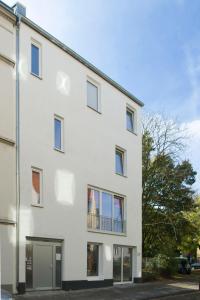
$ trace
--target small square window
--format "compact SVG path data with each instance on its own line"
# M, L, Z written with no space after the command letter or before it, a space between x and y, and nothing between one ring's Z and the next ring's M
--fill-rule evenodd
M127 107L126 114L126 122L127 130L133 132L134 132L135 128L134 130L134 112L128 108Z
M116 148L115 151L115 168L116 174L123 175L124 175L124 157L125 155L123 150Z
M87 81L87 105L91 108L97 111L99 110L99 102L98 87L89 81Z
M98 276L99 274L99 245L97 244L92 243L88 243L87 246L87 276Z
M37 76L40 76L40 48L34 44L32 42L31 47L31 73Z
M62 151L64 150L63 139L63 119L61 117L55 116L54 119L54 148L57 150Z
M32 168L32 204L37 205L41 205L42 201L42 171L38 169Z

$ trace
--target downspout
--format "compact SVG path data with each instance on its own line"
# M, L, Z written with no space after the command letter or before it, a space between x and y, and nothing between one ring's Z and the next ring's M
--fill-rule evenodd
M19 293L19 255L20 241L19 243L20 235L20 83L19 64L19 52L20 48L19 44L20 36L19 38L20 24L20 16L17 16L16 25L16 287Z

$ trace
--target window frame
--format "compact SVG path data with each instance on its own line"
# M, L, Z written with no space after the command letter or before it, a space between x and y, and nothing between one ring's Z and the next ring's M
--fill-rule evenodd
M41 43L40 43L34 39L32 38L30 42L30 71L31 75L32 75L40 79L42 79L42 48ZM39 74L34 73L32 70L32 45L38 48L39 52L39 63L38 61L39 65L38 67L39 69Z
M97 266L98 270L98 274L96 275L88 275L88 265L87 266L87 272L86 270L87 278L88 280L92 280L97 279L100 277L101 271L101 266L100 261L101 257L100 253L101 249L101 245L100 243L92 242L87 242L87 246L88 248L88 244L92 244L93 245L98 246L98 268ZM88 264L88 253L87 254L87 264Z
M54 114L53 124L54 128L53 127L54 131L54 150L64 153L64 118L56 114ZM56 120L60 121L61 125L61 148L57 148L55 144L56 144L55 141L56 136L55 133L55 120Z
M34 206L39 207L43 207L43 170L39 168L35 167L32 166L31 169L31 195L33 191L33 172L35 172L39 174L40 190L40 201L39 203L35 203L33 200L33 196L31 196L31 205Z
M118 146L115 146L115 174L123 177L127 177L127 151L124 149ZM118 172L117 173L116 157L117 152L122 154L122 168L123 170L122 174Z
M126 129L127 131L136 135L137 135L137 114L136 109L135 109L131 106L127 104L126 107ZM128 112L132 114L132 118L133 130L131 130L127 128L127 112Z
M93 79L89 77L87 77L86 82L86 99L87 107L91 109L96 112L101 114L101 99L100 84L96 81ZM89 83L97 88L97 109L93 107L88 104L88 83Z
M127 217L126 200L126 196L124 195L103 189L90 185L88 185L87 188L87 215L89 214L88 209L88 189L91 189L99 192L99 216L105 217L102 214L102 194L105 193L110 194L112 197L112 220L116 219L115 218L114 213L114 201L115 197L118 197L123 199L122 217L122 221L125 222L127 222ZM111 231L106 231L96 228L97 229L89 228L88 227L88 231L104 232L107 234L122 235L126 235L126 229L125 232Z

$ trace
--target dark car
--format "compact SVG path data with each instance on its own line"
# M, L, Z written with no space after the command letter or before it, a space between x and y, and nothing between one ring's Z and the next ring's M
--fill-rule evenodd
M196 269L200 269L200 263L198 262L193 263L191 264L191 268L192 270Z
M177 258L178 260L178 272L182 274L191 274L191 265L190 265L188 260L187 257L181 257Z

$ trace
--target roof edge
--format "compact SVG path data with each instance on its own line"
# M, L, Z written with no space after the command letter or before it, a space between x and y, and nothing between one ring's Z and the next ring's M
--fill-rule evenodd
M0 0L0 8L4 15L8 17L10 21L14 24L16 21L17 17L14 13L13 9L6 4L2 1Z
M140 106L143 107L144 103L138 99L131 93L128 91L115 81L113 80L103 72L97 68L92 64L85 59L70 48L50 34L32 21L26 17L19 15L21 20L22 21L36 31L63 50L81 63L87 67L91 70L110 84L116 88ZM10 7L2 1L0 0L0 6L1 6L6 10L16 17L14 13L13 8Z

